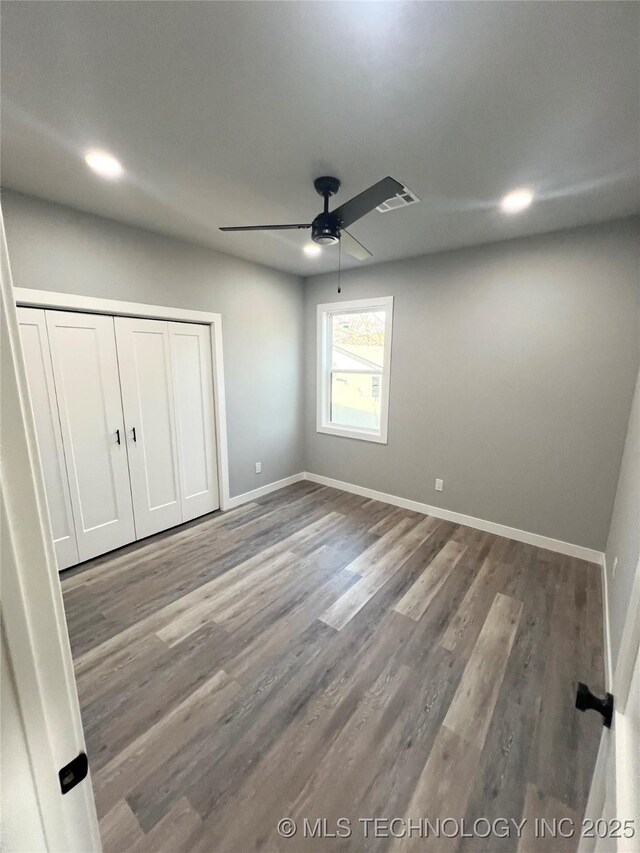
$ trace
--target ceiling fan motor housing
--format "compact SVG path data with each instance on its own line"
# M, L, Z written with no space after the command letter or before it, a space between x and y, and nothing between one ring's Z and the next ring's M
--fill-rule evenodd
M311 227L312 228L311 235L313 241L318 244L323 245L332 245L338 243L340 239L340 222L339 218L328 212L319 214L314 220Z

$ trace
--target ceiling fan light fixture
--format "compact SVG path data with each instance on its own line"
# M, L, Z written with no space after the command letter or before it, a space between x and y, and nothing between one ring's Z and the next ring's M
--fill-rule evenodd
M325 212L318 215L314 220L312 224L312 232L311 236L314 243L321 245L333 245L339 242L340 236L340 221L331 213Z
M87 165L95 172L99 175L104 178L113 180L119 178L123 173L123 168L120 162L112 155L106 151L91 149L85 153L84 159Z
M501 207L504 213L512 214L521 212L530 206L534 196L533 192L528 188L523 187L515 189L504 196L501 202Z

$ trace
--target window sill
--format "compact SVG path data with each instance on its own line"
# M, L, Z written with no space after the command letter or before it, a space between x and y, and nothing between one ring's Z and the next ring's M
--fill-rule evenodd
M387 444L387 435L381 433L353 428L333 426L334 425L317 425L316 432L320 433L376 443Z

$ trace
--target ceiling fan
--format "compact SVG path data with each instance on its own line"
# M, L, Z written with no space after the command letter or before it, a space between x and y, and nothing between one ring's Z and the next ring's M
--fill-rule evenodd
M314 188L324 199L324 208L311 223L301 224L290 224L220 227L220 231L243 231L311 229L311 239L319 245L331 245L340 242L345 251L357 259L364 260L373 254L345 229L386 201L399 194L404 192L404 185L390 177L386 177L333 210L329 212L329 199L338 192L341 183L336 177L324 176L314 180Z

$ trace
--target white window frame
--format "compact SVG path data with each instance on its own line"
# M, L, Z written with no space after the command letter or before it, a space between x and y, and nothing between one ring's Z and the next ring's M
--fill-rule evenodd
M393 318L393 296L318 304L317 313L317 432L385 444L387 443ZM340 373L382 373L382 389L380 403L380 430L359 427L351 427L330 423L331 357L332 340L331 331L331 318L334 314L357 313L376 310L385 310L384 347L382 371L361 369L357 370L339 370Z

